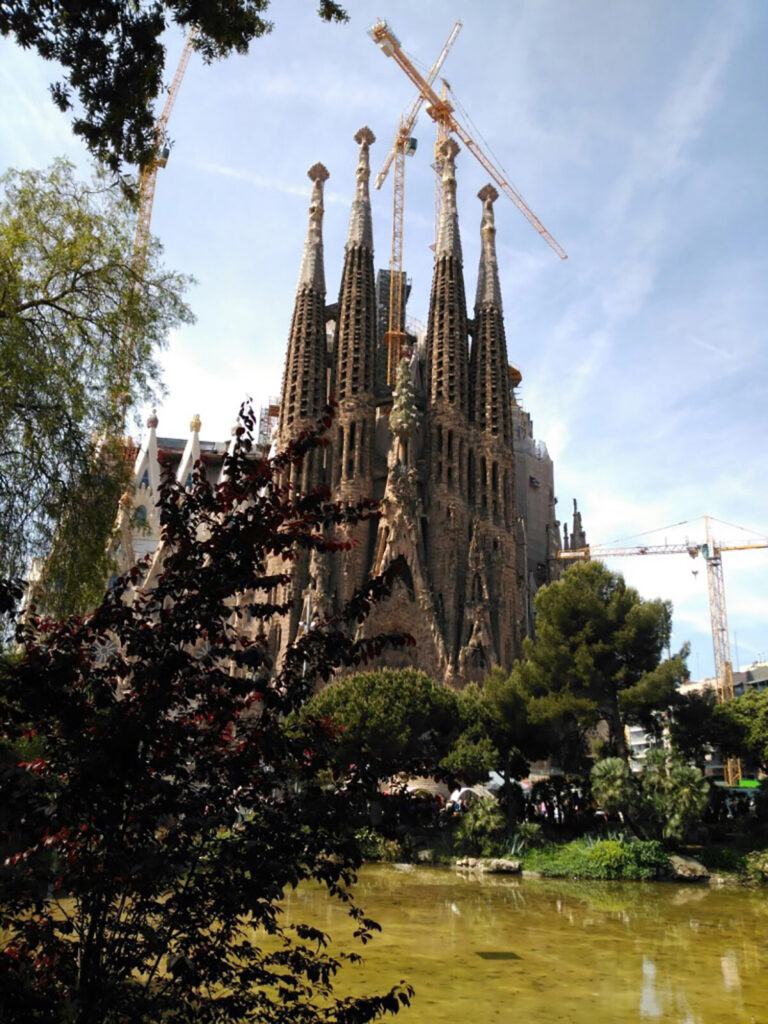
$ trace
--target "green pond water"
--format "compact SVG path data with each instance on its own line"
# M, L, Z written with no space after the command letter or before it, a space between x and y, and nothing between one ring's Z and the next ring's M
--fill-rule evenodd
M583 882L460 874L448 869L381 866L363 868L357 895L365 911L382 925L383 931L363 950L364 966L343 969L338 993L381 991L405 978L417 991L411 1008L394 1018L406 1024L490 1024L495 1021L528 1024L614 1024L645 1022L673 1024L768 1024L768 896L764 891L661 883ZM344 910L330 904L318 889L300 888L285 904L289 919L309 920L331 932L344 948L351 948Z

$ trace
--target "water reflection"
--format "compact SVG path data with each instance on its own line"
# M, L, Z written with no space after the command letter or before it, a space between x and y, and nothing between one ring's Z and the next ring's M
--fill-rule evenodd
M384 931L365 951L365 966L351 976L350 991L379 990L405 977L418 991L413 1008L398 1019L421 1024L468 1024L517 1020L530 1024L625 1024L647 1021L662 1024L768 1024L763 977L768 961L768 900L762 892L675 885L535 880L487 876L460 876L448 870L421 869L407 874L384 866L364 869L359 896L366 912L382 923ZM330 907L314 890L300 889L285 908L295 920L308 918L337 935L345 929L344 912Z

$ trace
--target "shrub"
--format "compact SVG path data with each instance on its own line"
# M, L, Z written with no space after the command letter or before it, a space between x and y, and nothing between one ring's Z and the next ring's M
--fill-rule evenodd
M355 835L360 847L360 851L364 860L371 861L397 862L402 860L402 852L400 844L395 840L386 838L372 828L365 826L357 831Z
M522 848L525 849L541 845L543 841L542 828L540 824L536 822L521 822L516 829L516 834L519 838L522 844Z
M547 876L618 880L653 880L662 876L669 868L669 860L661 844L656 841L627 841L623 839L606 839L589 842L577 842L530 851L525 858L525 866Z
M492 856L501 854L506 824L503 813L496 800L475 800L461 815L455 833L455 844L458 853L479 856Z

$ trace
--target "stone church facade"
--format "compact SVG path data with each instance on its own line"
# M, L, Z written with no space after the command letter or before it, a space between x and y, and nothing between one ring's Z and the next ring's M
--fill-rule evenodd
M348 535L354 546L342 556L306 556L295 565L288 595L295 610L272 627L271 640L276 658L311 618L343 603L367 577L397 563L402 571L391 598L378 606L363 627L367 633L403 629L415 636L416 647L382 656L386 664L412 664L455 686L483 676L495 666L510 668L530 627L525 559L525 527L516 510L514 399L510 378L495 241L494 206L498 192L489 184L479 192L482 249L472 317L468 313L456 196L456 142L445 142L442 165L442 201L426 334L404 354L392 389L386 382L387 349L382 343L374 271L374 253L369 188L369 149L375 138L365 127L355 137L359 147L356 180L338 300L327 304L322 241L324 166L317 164L308 172L313 184L309 221L286 356L277 444L289 440L303 423L318 418L329 394L335 396L339 408L328 450L305 465L297 487L326 483L335 499L350 501L372 496L382 502L378 519L359 525ZM542 583L557 573L558 528L552 498L544 528L551 534Z
M495 242L494 206L498 192L489 184L479 191L481 251L472 316L468 313L456 196L456 143L449 139L443 146L442 199L427 326L423 337L411 336L391 386L387 381L388 351L383 339L385 285L377 287L369 190L369 151L375 136L365 126L355 136L359 154L339 294L330 305L326 291L323 246L323 189L329 173L319 162L310 169L312 197L287 349L275 443L279 447L320 416L330 395L339 404L327 449L312 452L294 478L293 485L303 490L325 483L335 500L379 499L378 517L347 529L352 548L340 555L301 555L291 566L291 582L274 597L291 602L292 611L272 622L268 639L277 662L299 632L346 601L367 578L397 563L400 572L391 597L377 606L362 628L367 634L403 630L413 635L417 646L381 655L384 665L412 665L455 687L483 677L496 665L509 670L534 626L533 599L538 587L559 576L560 524L556 516L552 461L544 446L534 440L531 419L515 399L521 374L509 365ZM121 569L158 545L157 516L158 454L174 466L182 483L200 461L212 482L218 478L228 444L201 441L199 417L193 417L188 441L158 437L154 412L136 462L133 495L124 497L118 522L117 553ZM570 547L585 539L576 503Z

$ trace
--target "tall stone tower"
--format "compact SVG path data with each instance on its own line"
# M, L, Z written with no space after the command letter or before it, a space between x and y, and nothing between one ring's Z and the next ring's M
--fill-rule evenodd
M496 251L493 205L499 195L492 185L487 185L477 194L482 203L481 250L475 306L474 332L470 362L470 415L472 426L475 504L476 513L473 528L473 556L469 564L474 576L468 583L464 633L470 637L463 651L461 667L466 672L472 663L487 669L489 660L506 665L513 661L519 641L520 579L517 570L515 544L516 515L514 503L514 461L510 393L508 383L508 361ZM481 587L482 580L489 590L486 598ZM483 636L490 636L492 643L480 642Z
M282 447L298 433L302 427L319 419L327 400L326 291L322 231L323 213L323 185L330 175L324 165L316 162L307 173L313 184L309 212L309 222L297 287L283 378L282 398L277 433L278 446ZM289 602L292 609L286 614L275 618L270 627L269 641L274 655L278 660L298 632L302 611L302 596L306 590L310 576L310 557L301 552L291 566L291 583L286 587L279 587L273 597L278 603ZM316 449L309 454L300 470L292 468L290 484L298 490L307 491L321 483L325 475L323 451ZM276 560L270 568L273 573L287 572L286 563Z
M442 145L442 198L426 338L426 409L428 473L425 478L427 519L426 542L428 571L434 589L439 625L449 652L451 664L456 664L462 644L467 560L476 492L475 479L478 461L470 435L470 417L467 313L456 197L455 158L460 148L452 138Z
M338 413L332 452L331 484L334 497L340 500L354 502L373 495L371 485L376 415L374 389L377 335L372 223L369 190L369 148L376 138L369 128L363 127L354 135L359 147L355 196L352 204L337 311L331 390L338 400ZM361 523L347 534L354 546L351 551L334 560L336 595L345 602L364 581L370 566L371 523Z

